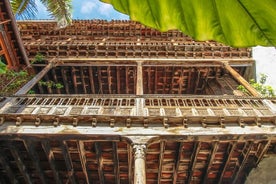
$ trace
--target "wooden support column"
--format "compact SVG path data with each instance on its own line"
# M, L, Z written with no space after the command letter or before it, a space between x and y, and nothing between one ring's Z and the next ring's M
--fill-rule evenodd
M224 67L234 78L236 80L242 85L255 97L261 97L260 93L249 84L239 73L230 66L228 62L223 62L223 65Z
M134 165L135 163L134 172L134 184L146 184L146 174L145 170L146 168L145 166L146 162L145 164L146 157L145 159L146 151L146 145L144 144L135 144L133 145L134 153Z

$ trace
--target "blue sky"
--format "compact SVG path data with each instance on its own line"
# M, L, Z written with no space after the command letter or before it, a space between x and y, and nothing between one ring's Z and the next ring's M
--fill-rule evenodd
M112 6L108 4L100 2L99 0L72 0L73 8L73 19L103 19L107 20L118 19L124 20L129 19L128 16L118 12L114 10ZM36 0L38 7L38 14L36 18L37 19L49 19L48 12L47 12L45 7L41 4L39 0Z

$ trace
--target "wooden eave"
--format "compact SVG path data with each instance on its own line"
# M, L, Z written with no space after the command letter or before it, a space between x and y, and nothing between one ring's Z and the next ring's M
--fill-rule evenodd
M18 69L29 65L29 61L24 47L17 27L14 16L11 9L9 0L4 0L0 2L0 45L2 50L0 50L0 55L4 56L8 66L10 68L18 70Z

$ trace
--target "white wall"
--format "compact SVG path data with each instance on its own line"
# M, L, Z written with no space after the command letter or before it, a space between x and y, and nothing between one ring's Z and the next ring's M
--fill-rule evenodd
M256 61L256 73L258 78L259 76L259 74L262 73L268 75L266 84L269 85L271 85L276 91L276 48L274 47L262 47L258 46L253 48L253 57Z

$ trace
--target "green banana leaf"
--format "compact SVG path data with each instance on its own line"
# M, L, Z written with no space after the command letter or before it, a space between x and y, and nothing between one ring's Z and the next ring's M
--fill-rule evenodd
M129 15L131 20L137 21L147 26L163 31L177 29L181 31L195 39L200 41L213 40L235 47L245 47L261 45L264 46L276 46L276 0L100 0L103 2L111 4L116 10Z

